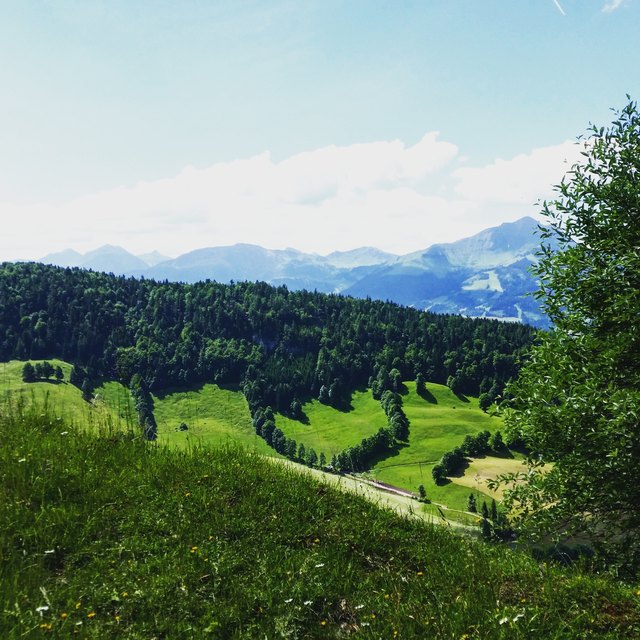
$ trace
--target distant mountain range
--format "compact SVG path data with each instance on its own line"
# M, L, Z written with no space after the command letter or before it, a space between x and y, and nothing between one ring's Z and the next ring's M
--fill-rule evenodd
M223 282L249 280L258 280L295 289L305 289L392 301L417 308L439 312L526 322L540 327L549 323L530 293L536 289L536 284L529 270L541 241L536 234L537 222L530 216L487 229L475 235L452 243L432 245L425 250L399 256L368 247L324 255L302 253L294 249L272 250L255 245L246 244L198 249L171 259L156 252L136 256L117 246L106 245L83 255L71 249L43 257L40 262L64 266L73 266L131 276L173 281L192 282L207 279Z

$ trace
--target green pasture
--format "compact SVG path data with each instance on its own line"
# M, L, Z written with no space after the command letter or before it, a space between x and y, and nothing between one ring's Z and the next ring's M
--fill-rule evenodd
M196 387L171 389L153 395L154 405L154 414L158 427L158 442L184 447L193 445L218 446L224 444L237 443L263 454L273 456L279 455L265 443L263 439L255 434L246 400L241 392L234 388L222 388L214 384L206 384ZM185 431L178 430L182 422L189 428Z
M317 454L324 453L328 462L333 454L353 445L359 444L362 439L372 435L387 424L387 420L379 401L373 398L370 390L356 391L352 394L349 411L341 411L313 399L302 407L307 419L303 423L280 414L276 415L276 426L281 429L288 438L292 438L306 447L315 449Z
M400 448L392 455L380 460L370 472L370 477L380 481L414 491L423 483L429 499L456 509L464 509L471 489L451 482L438 487L433 481L431 473L433 466L437 464L443 454L461 444L467 434L475 434L486 429L492 432L502 429L502 422L500 418L490 416L479 409L477 397L456 396L447 386L427 383L427 393L422 397L416 393L415 381L405 382L406 391L403 397L403 408L410 422L410 435L408 445ZM488 496L486 486L481 483L471 488Z

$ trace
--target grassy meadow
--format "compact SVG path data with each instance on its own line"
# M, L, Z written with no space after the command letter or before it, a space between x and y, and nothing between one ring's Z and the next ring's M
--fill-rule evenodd
M153 395L154 413L158 427L158 442L183 447L198 445L209 445L216 446L235 443L269 456L279 456L276 452L266 444L264 440L255 434L246 400L241 392L234 388L222 388L214 384L205 384L197 387L172 389ZM179 427L181 423L186 423L188 430L180 432Z
M24 406L5 400L0 407L0 632L2 638L235 638L480 638L484 639L555 638L640 638L640 602L636 586L566 568L538 564L526 554L453 535L446 529L404 517L261 455L232 446L176 448L144 441L136 431L114 431L107 422L91 431L67 424L37 403Z
M409 381L405 383L406 391L403 397L403 409L410 422L409 446L400 447L396 453L379 461L367 475L376 480L415 491L420 484L424 485L429 499L456 509L465 510L470 490L478 492L480 499L489 498L489 493L484 483L475 481L475 476L470 484L459 485L456 478L441 486L435 484L431 474L433 466L437 464L443 454L461 444L467 434L476 434L484 430L494 431L502 429L502 422L500 418L486 414L479 409L477 398L457 396L445 385L427 383L427 393L422 397L416 393L415 382ZM482 459L478 459L477 465L482 467Z
M276 426L282 430L286 436L304 444L308 448L314 448L317 454L324 453L328 463L334 453L336 454L348 447L357 444L364 438L371 436L381 428L387 426L387 419L379 401L373 398L370 390L360 390L352 393L349 411L342 411L323 404L315 399L303 404L303 411L307 419L303 422L291 419L281 414L276 414Z
M474 434L486 429L492 432L502 427L500 418L489 416L478 408L477 399L457 397L446 386L427 383L428 392L423 398L416 393L414 382L406 382L402 408L411 422L409 446L400 446L395 452L381 460L364 476L414 492L423 483L430 500L452 511L446 513L448 518L466 523L472 522L463 513L470 492L475 492L479 500L502 497L500 492L493 493L486 487L486 479L520 467L517 459L486 457L472 460L464 474L439 487L432 481L431 470L445 452L459 445L467 434ZM193 387L169 389L153 395L154 413L158 426L158 442L181 448L237 444L264 455L275 457L280 456L255 434L246 402L241 392L235 388L223 388L213 383ZM85 402L80 391L68 382L71 365L58 360L51 360L52 365L62 367L64 382L47 381L24 384L21 377L23 361L0 362L0 397L10 394L47 407L56 417L92 428L95 424L109 422L115 430L136 429L137 415L128 389L116 381L104 381L95 389L93 402ZM303 423L278 414L275 423L286 435L326 456L328 462L334 454L371 435L386 424L386 417L379 402L373 398L370 389L353 392L349 411L341 411L312 400L302 407L306 418ZM398 497L403 509L420 510L437 520L441 517L436 507L407 505ZM186 431L179 431L181 422L189 426Z

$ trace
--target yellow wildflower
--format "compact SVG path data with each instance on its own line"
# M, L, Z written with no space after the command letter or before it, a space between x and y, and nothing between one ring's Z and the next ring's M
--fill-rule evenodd
M96 614L93 610L91 613L90 611L87 615L88 618L93 618L97 615Z

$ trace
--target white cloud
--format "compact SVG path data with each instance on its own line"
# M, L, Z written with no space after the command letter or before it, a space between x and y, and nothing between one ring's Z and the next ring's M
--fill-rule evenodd
M69 247L84 252L106 243L120 245L137 254L155 249L172 256L197 248L247 242L273 248L291 247L321 253L367 245L402 254L425 248L434 242L451 241L493 225L535 212L531 205L538 198L546 195L549 185L558 182L566 168L561 159L575 156L575 146L567 142L478 168L460 167L457 146L438 139L437 133L428 133L412 147L397 140L328 147L297 154L276 163L267 152L250 158L215 164L206 168L185 167L176 177L139 183L129 188L121 187L83 197L61 205L0 205L4 233L0 237L0 259L35 258Z
M478 203L499 203L531 206L539 200L551 197L553 193L552 186L559 183L567 171L580 157L580 145L570 141L566 141L558 145L534 149L529 154L521 154L509 160L497 159L492 164L478 168L461 168L453 172L458 181L455 191L458 195Z
M606 2L602 9L603 12L608 13L612 12L619 8L624 2L624 0L610 0Z

